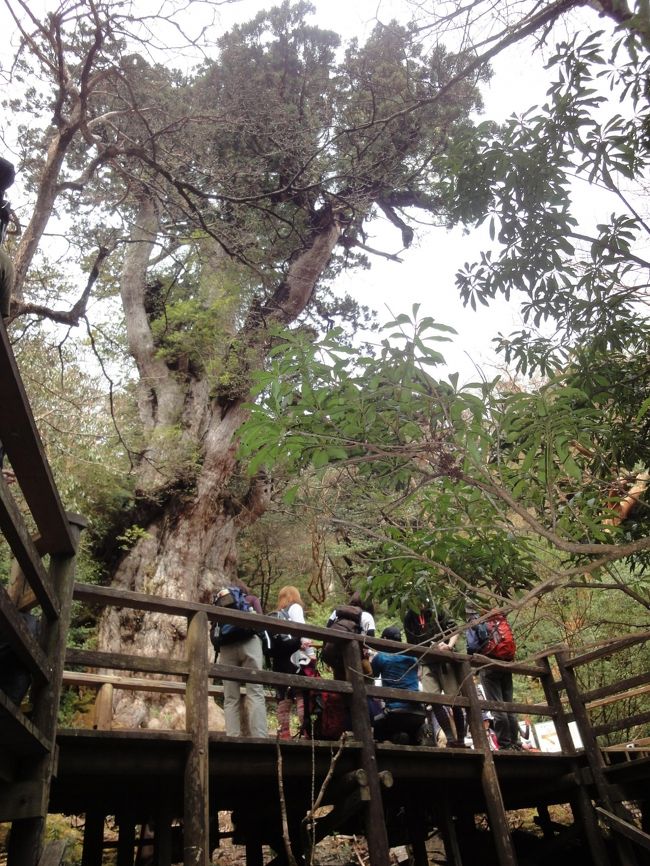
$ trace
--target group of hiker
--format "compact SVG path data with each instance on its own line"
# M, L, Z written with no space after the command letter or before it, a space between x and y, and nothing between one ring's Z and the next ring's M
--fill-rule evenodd
M440 656L454 653L461 631L465 632L468 653L478 653L492 660L479 670L479 694L488 701L509 702L513 697L512 674L506 662L514 660L515 644L507 619L499 613L483 616L472 605L466 607L467 624L462 630L445 609L428 600L405 614L401 627L395 624L384 629L380 638L393 643L377 652L358 641L362 669L367 678L386 688L423 693L423 701L403 700L393 694L384 701L368 698L369 714L376 740L415 745L426 741L453 748L467 748L467 727L465 711L455 700L462 692L461 666ZM292 738L292 714L297 715L297 737L334 740L352 727L344 694L310 688L306 678L320 677L319 662L328 668L337 680L347 679L343 641L323 641L319 653L310 639L278 631L257 630L234 623L215 622L210 633L219 664L260 671L266 665L276 672L304 677L305 686L285 685L276 688L277 736L283 740ZM253 737L268 737L266 701L263 685L225 679L223 685L226 734L239 737L245 729ZM375 637L374 605L355 591L346 604L337 606L326 623L329 629ZM499 710L482 714L492 748L518 750L522 748L517 716ZM259 614L263 613L260 601L240 580L215 595L215 606ZM276 610L270 615L281 621L305 624L304 604L296 586L285 586L279 591ZM403 627L407 643L436 651L436 655L412 654L401 649ZM443 695L450 701L426 703L426 695Z

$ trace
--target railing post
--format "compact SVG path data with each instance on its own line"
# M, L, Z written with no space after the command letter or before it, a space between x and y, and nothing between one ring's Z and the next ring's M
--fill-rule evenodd
M191 735L184 776L184 866L209 866L209 752L208 709L208 676L209 670L208 647L208 623L206 611L199 611L188 618L187 648L189 671L186 689L186 729Z
M483 725L478 693L473 678L472 669L467 661L463 661L461 670L462 678L462 693L469 699L469 724L475 749L481 752L483 757L481 775L481 781L485 799L491 832L500 866L516 866L517 861L507 821L506 812L500 788L494 760Z
M578 784L578 793L572 806L577 814L573 818L579 818L582 823L593 860L595 866L609 866L610 862L602 837L593 805L582 783L581 776L581 769L577 760L577 754L559 694L554 682L549 657L544 657L539 661L546 669L546 673L540 678L547 702L554 712L554 722L562 752L572 757L572 771Z
M586 708L581 698L578 684L574 671L565 663L570 659L567 651L559 651L555 655L562 685L566 692L577 727L581 738L598 798L608 811L624 820L629 820L629 816L617 803L613 803L610 797L609 787L604 774L604 761L590 722ZM637 859L629 841L615 833L615 841L622 866L636 866Z
M368 788L370 797L365 806L365 821L366 835L371 866L389 866L390 862L389 848L375 748L370 718L359 644L353 640L346 640L344 648L344 659L348 680L352 686L353 690L350 696L350 707L354 737L361 742L362 750L361 754L362 768L366 771Z
M25 772L25 777L38 783L40 790L39 816L15 820L12 825L8 850L8 866L37 866L43 848L45 823L48 809L50 782L55 766L55 740L67 638L70 620L76 559L75 555L54 555L50 557L50 580L59 604L59 618L46 622L41 641L42 648L51 665L51 676L47 683L35 683L32 688L32 722L52 743L51 751L33 762ZM79 515L68 515L71 536L76 550L81 531L88 523Z

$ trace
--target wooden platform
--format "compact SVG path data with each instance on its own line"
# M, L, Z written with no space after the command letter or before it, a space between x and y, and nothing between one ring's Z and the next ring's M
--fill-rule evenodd
M52 781L50 811L70 813L97 811L110 815L125 811L141 814L143 821L159 807L162 799L168 801L179 818L183 812L183 776L189 737L181 732L61 730L58 735L59 757L57 777ZM486 809L481 783L482 753L468 749L445 749L378 744L376 748L378 771L391 773L392 786L384 790L384 802L392 809L414 801L434 804L443 790L447 805L453 810L480 812ZM211 812L248 808L254 791L255 807L261 818L267 811L269 819L278 809L278 746L275 740L233 738L211 733L209 745ZM507 810L568 801L578 788L571 758L563 755L519 752L495 754L495 762ZM312 801L312 782L317 792L328 772L338 743L301 741L281 742L282 775L290 811L298 807L302 817ZM340 780L360 766L361 744L352 740L343 746L325 803L335 802Z

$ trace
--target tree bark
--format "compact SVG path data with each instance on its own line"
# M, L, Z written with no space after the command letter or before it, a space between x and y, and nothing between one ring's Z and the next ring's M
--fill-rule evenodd
M244 495L236 496L229 487L237 466L237 431L249 413L245 403L247 392L225 404L211 397L203 381L191 379L182 382L157 354L143 302L148 264L155 247L158 219L153 203L143 194L132 230L122 275L122 297L127 321L129 345L140 374L139 409L146 433L146 444L138 470L138 490L152 499L162 495L167 498L139 528L137 540L119 564L113 579L113 586L185 600L209 601L216 590L228 583L236 573L238 532L264 513L270 498L270 483L262 477L253 479ZM267 326L272 319L288 325L305 309L341 235L338 221L332 215L326 225L315 231L307 246L295 257L279 287L266 304L249 315L236 341L247 346L246 359L240 373L244 380L251 366L261 362L269 345ZM112 652L125 648L143 655L182 658L188 625L184 619L127 610L108 610L100 623L99 646ZM153 726L180 728L185 724L183 702L177 697L147 696L141 693L115 691L115 725L128 727ZM171 479L159 468L166 463L158 443L164 440L167 429L180 424L184 446L191 442L198 455L196 474L185 490L162 491L163 484Z

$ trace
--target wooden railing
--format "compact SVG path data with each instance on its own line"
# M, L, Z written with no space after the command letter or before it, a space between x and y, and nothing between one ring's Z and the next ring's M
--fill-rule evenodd
M480 700L472 676L474 670L491 663L488 659L403 644L260 616L198 603L174 600L110 588L75 584L74 599L92 605L128 608L188 619L187 655L179 659L151 658L130 654L71 649L66 652L66 666L101 669L101 675L67 671L66 682L112 688L128 688L184 694L187 711L186 728L192 743L187 760L185 799L185 844L200 852L199 863L206 855L208 816L204 808L208 801L207 782L208 739L207 710L208 696L217 689L209 685L209 679L218 679L341 693L347 696L354 740L361 748L361 768L367 781L366 828L373 866L388 866L389 856L373 733L368 711L368 697L393 698L416 704L454 704L466 710L475 748L482 756L481 778L490 823L501 864L515 863L493 756L486 737L481 712L485 709L532 714L557 718L558 708L548 703L506 703ZM247 625L309 638L315 641L333 641L341 644L347 672L347 680L320 679L211 663L212 648L208 636L209 621ZM437 694L379 687L363 675L359 643L364 643L376 650L401 651L431 661L440 661L460 666L463 693L453 698ZM551 677L547 664L508 664L513 674L543 679ZM100 701L100 725L106 725L107 710L105 702ZM114 672L129 673L135 677L116 676ZM156 679L146 679L143 675L155 675Z
M74 576L75 554L79 534L85 523L82 518L64 512L35 424L4 326L0 323L0 442L11 467L11 478L22 495L24 506L19 507L4 473L0 473L0 529L11 550L13 562L8 586L0 585L0 635L16 665L32 679L29 717L5 694L0 691L0 821L12 821L8 858L9 866L37 866L42 851L44 825L48 807L49 787L55 759L55 735ZM34 638L22 615L29 610L40 610L39 634ZM26 512L30 514L36 530L34 534L28 527Z
M569 722L575 718L588 756L590 751L590 722L575 709L628 689L645 685L647 677L634 678L581 695L573 677L573 669L614 649L610 648L572 659L564 650L533 664L511 663L506 666L515 676L536 677L547 702L532 703L479 700L472 673L495 662L490 659L414 646L242 613L238 611L109 588L76 584L73 598L93 606L112 606L186 618L189 627L185 658L170 659L152 658L131 654L67 649L66 667L102 669L102 674L67 670L65 682L109 689L108 704L114 687L185 695L186 729L191 742L185 775L185 844L198 853L197 863L207 862L208 817L208 740L207 707L209 696L219 693L219 687L209 684L212 679L342 693L348 698L355 747L359 749L366 787L365 819L372 866L385 866L389 861L375 746L367 705L367 697L394 698L408 702L459 706L465 708L475 749L481 754L481 781L491 829L501 865L515 863L495 762L485 734L481 711L490 710L553 719L563 753L572 759L574 777L580 780L584 765L570 733ZM209 621L244 624L321 641L341 642L347 671L347 680L321 679L210 663L213 652L208 635ZM462 688L458 697L379 687L364 676L358 644L364 643L373 649L404 652L432 662L439 661L460 667ZM592 768L593 781L601 804L595 811L590 790L580 785L573 806L583 824L595 865L604 866L609 863L598 821L602 809L612 808L612 821L622 819ZM107 726L111 707L103 702L98 726ZM621 643L646 640L648 635L636 636ZM570 707L562 697L564 691L569 695Z
M623 710L614 721L602 724L593 724L589 714L606 704L618 703L650 693L650 670L588 691L581 690L577 672L592 664L612 657L630 649L645 646L650 639L650 631L640 631L610 642L584 653L556 652L556 658L560 679L556 684L558 692L564 691L570 710L566 717L575 721L581 738L600 805L596 809L597 815L615 834L618 852L622 866L635 866L639 847L650 851L650 836L636 826L615 788L609 781L603 751L598 739L612 733L647 726L650 722L650 710L630 715Z

